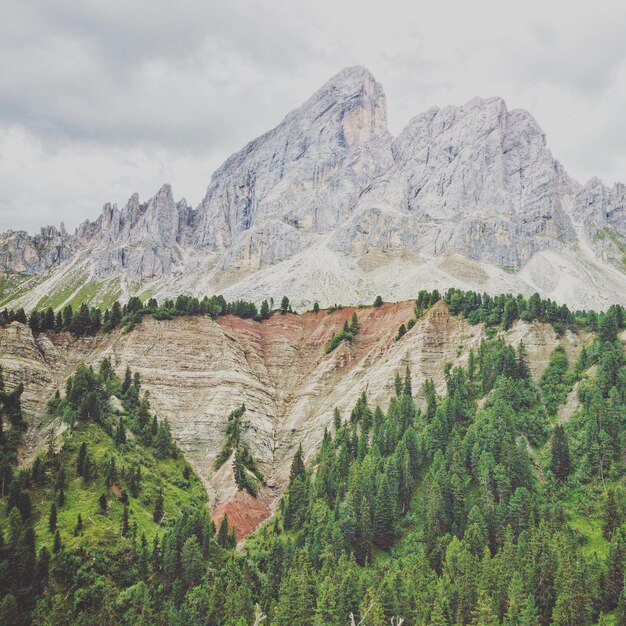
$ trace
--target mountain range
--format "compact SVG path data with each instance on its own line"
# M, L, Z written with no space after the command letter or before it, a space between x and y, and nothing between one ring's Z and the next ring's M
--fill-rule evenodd
M370 303L378 293L390 301L414 297L419 289L456 287L491 292L538 293L574 308L606 309L612 302L626 304L626 185L607 187L595 177L583 185L573 180L547 148L545 134L526 110L508 110L502 98L475 98L463 106L434 107L414 117L396 138L388 132L384 89L364 67L350 67L338 73L278 125L227 159L213 174L203 201L195 208L176 198L167 184L145 203L134 193L123 208L106 203L98 219L82 223L73 234L50 226L33 236L19 230L0 234L0 304L29 309L83 302L107 306L117 298L222 293L229 299L259 300L288 294L296 308L308 308L316 299L321 305Z

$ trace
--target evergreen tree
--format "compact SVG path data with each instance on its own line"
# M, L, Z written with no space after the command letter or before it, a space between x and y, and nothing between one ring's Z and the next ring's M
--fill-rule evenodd
M120 417L118 423L115 436L115 443L119 446L126 443L126 433L122 417Z
M74 528L74 536L78 536L82 531L83 525L82 518L80 513L78 513L77 518L76 524Z
M603 513L603 531L604 537L610 541L612 538L616 529L620 526L620 516L613 490L607 490L606 501Z
M160 458L175 457L176 455L176 447L171 432L171 428L167 418L159 422L154 443L155 454Z
M158 524L162 521L164 514L164 499L162 490L159 490L156 497L153 513L153 518L154 522Z
M566 481L571 471L571 461L569 447L566 434L562 425L558 424L554 430L551 443L551 461L550 468L557 479L562 482Z
M519 379L526 379L530 377L530 368L529 368L527 351L524 344L521 339L517 347L517 371Z
M357 311L354 311L351 318L350 331L354 333L357 331L358 327L358 318L356 312Z
M121 534L124 538L129 534L129 511L128 506L124 505L121 526Z
M290 481L292 481L299 477L305 477L306 473L304 462L303 454L302 445L300 444L293 458L291 467L290 472Z
M204 560L197 537L194 535L189 536L183 545L181 553L181 567L185 581L188 587L199 583L205 569Z
M393 543L395 537L394 522L395 511L394 504L390 491L389 479L384 475L379 483L374 506L374 517L373 536L375 544L382 549L388 549Z
M132 382L132 377L130 367L127 366L123 383L121 389L121 394L124 395L127 393L131 386Z
M411 373L408 364L406 367L404 382L403 387L403 395L408 397L412 397Z
M219 545L223 548L227 549L231 547L230 543L230 539L228 523L228 519L225 513L221 521L217 537L218 546Z
M54 533L57 528L57 508L54 502L51 504L49 516L48 524L50 531Z
M58 529L57 529L54 536L53 547L53 552L54 554L58 554L62 549L63 545L62 544L61 537Z
M394 379L394 388L396 397L400 397L402 394L403 389L403 385L401 377L399 373L400 372L396 372Z
M78 475L85 478L86 471L86 467L88 464L88 459L87 454L88 454L86 441L85 443L84 440L81 444L78 455L76 464L77 470Z

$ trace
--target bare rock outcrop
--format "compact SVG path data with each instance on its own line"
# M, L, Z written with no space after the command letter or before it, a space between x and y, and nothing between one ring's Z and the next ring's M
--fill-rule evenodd
M583 186L572 180L548 149L544 133L528 111L508 109L501 98L476 98L461 106L434 107L412 119L398 137L392 138L387 129L386 101L382 86L362 67L350 67L337 74L274 128L229 157L213 174L203 201L195 208L175 199L168 184L144 204L135 193L122 209L107 203L97 221L83 223L73 236L49 227L36 236L12 232L0 236L0 270L40 277L25 286L18 280L8 281L3 300L32 309L54 294L70 302L83 282L97 285L88 295L94 305L148 292L166 298L184 291L201 296L216 292L256 300L287 293L304 307L317 299L323 304L368 302L377 293L394 300L415 296L414 283L432 289L453 286L497 292L505 290L550 297L575 308L605 308L612 302L626 303L626 187L619 183L609 189L595 178ZM459 257L479 269L464 273ZM396 277L392 272L398 263L402 265Z

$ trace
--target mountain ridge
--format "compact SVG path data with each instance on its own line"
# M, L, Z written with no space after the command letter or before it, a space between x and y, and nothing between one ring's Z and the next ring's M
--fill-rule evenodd
M576 308L606 308L613 302L625 303L626 283L626 187L618 183L609 189L594 177L583 185L571 179L547 147L545 135L531 114L521 109L508 110L503 98L475 98L461 106L434 107L412 118L396 138L388 132L384 89L364 67L353 67L340 71L274 128L244 146L213 173L203 201L194 209L183 199L176 201L168 183L144 204L135 193L122 209L107 202L97 220L83 222L71 236L62 228L47 227L34 237L17 230L0 235L0 268L11 277L0 295L0 303L36 308L52 298L57 307L67 303L103 304L133 295L171 296L184 291L196 295L217 292L258 301L272 292L277 298L286 292L300 309L314 302L354 304L370 301L378 293L389 299L411 298L418 289L455 286L489 292L518 291L527 295L535 291Z

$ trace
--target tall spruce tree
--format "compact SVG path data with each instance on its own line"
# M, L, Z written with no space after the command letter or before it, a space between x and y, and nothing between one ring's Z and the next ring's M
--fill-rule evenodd
M566 433L562 425L558 424L554 430L551 443L551 461L550 468L557 479L562 482L566 481L569 476L571 469L571 460L569 447Z

